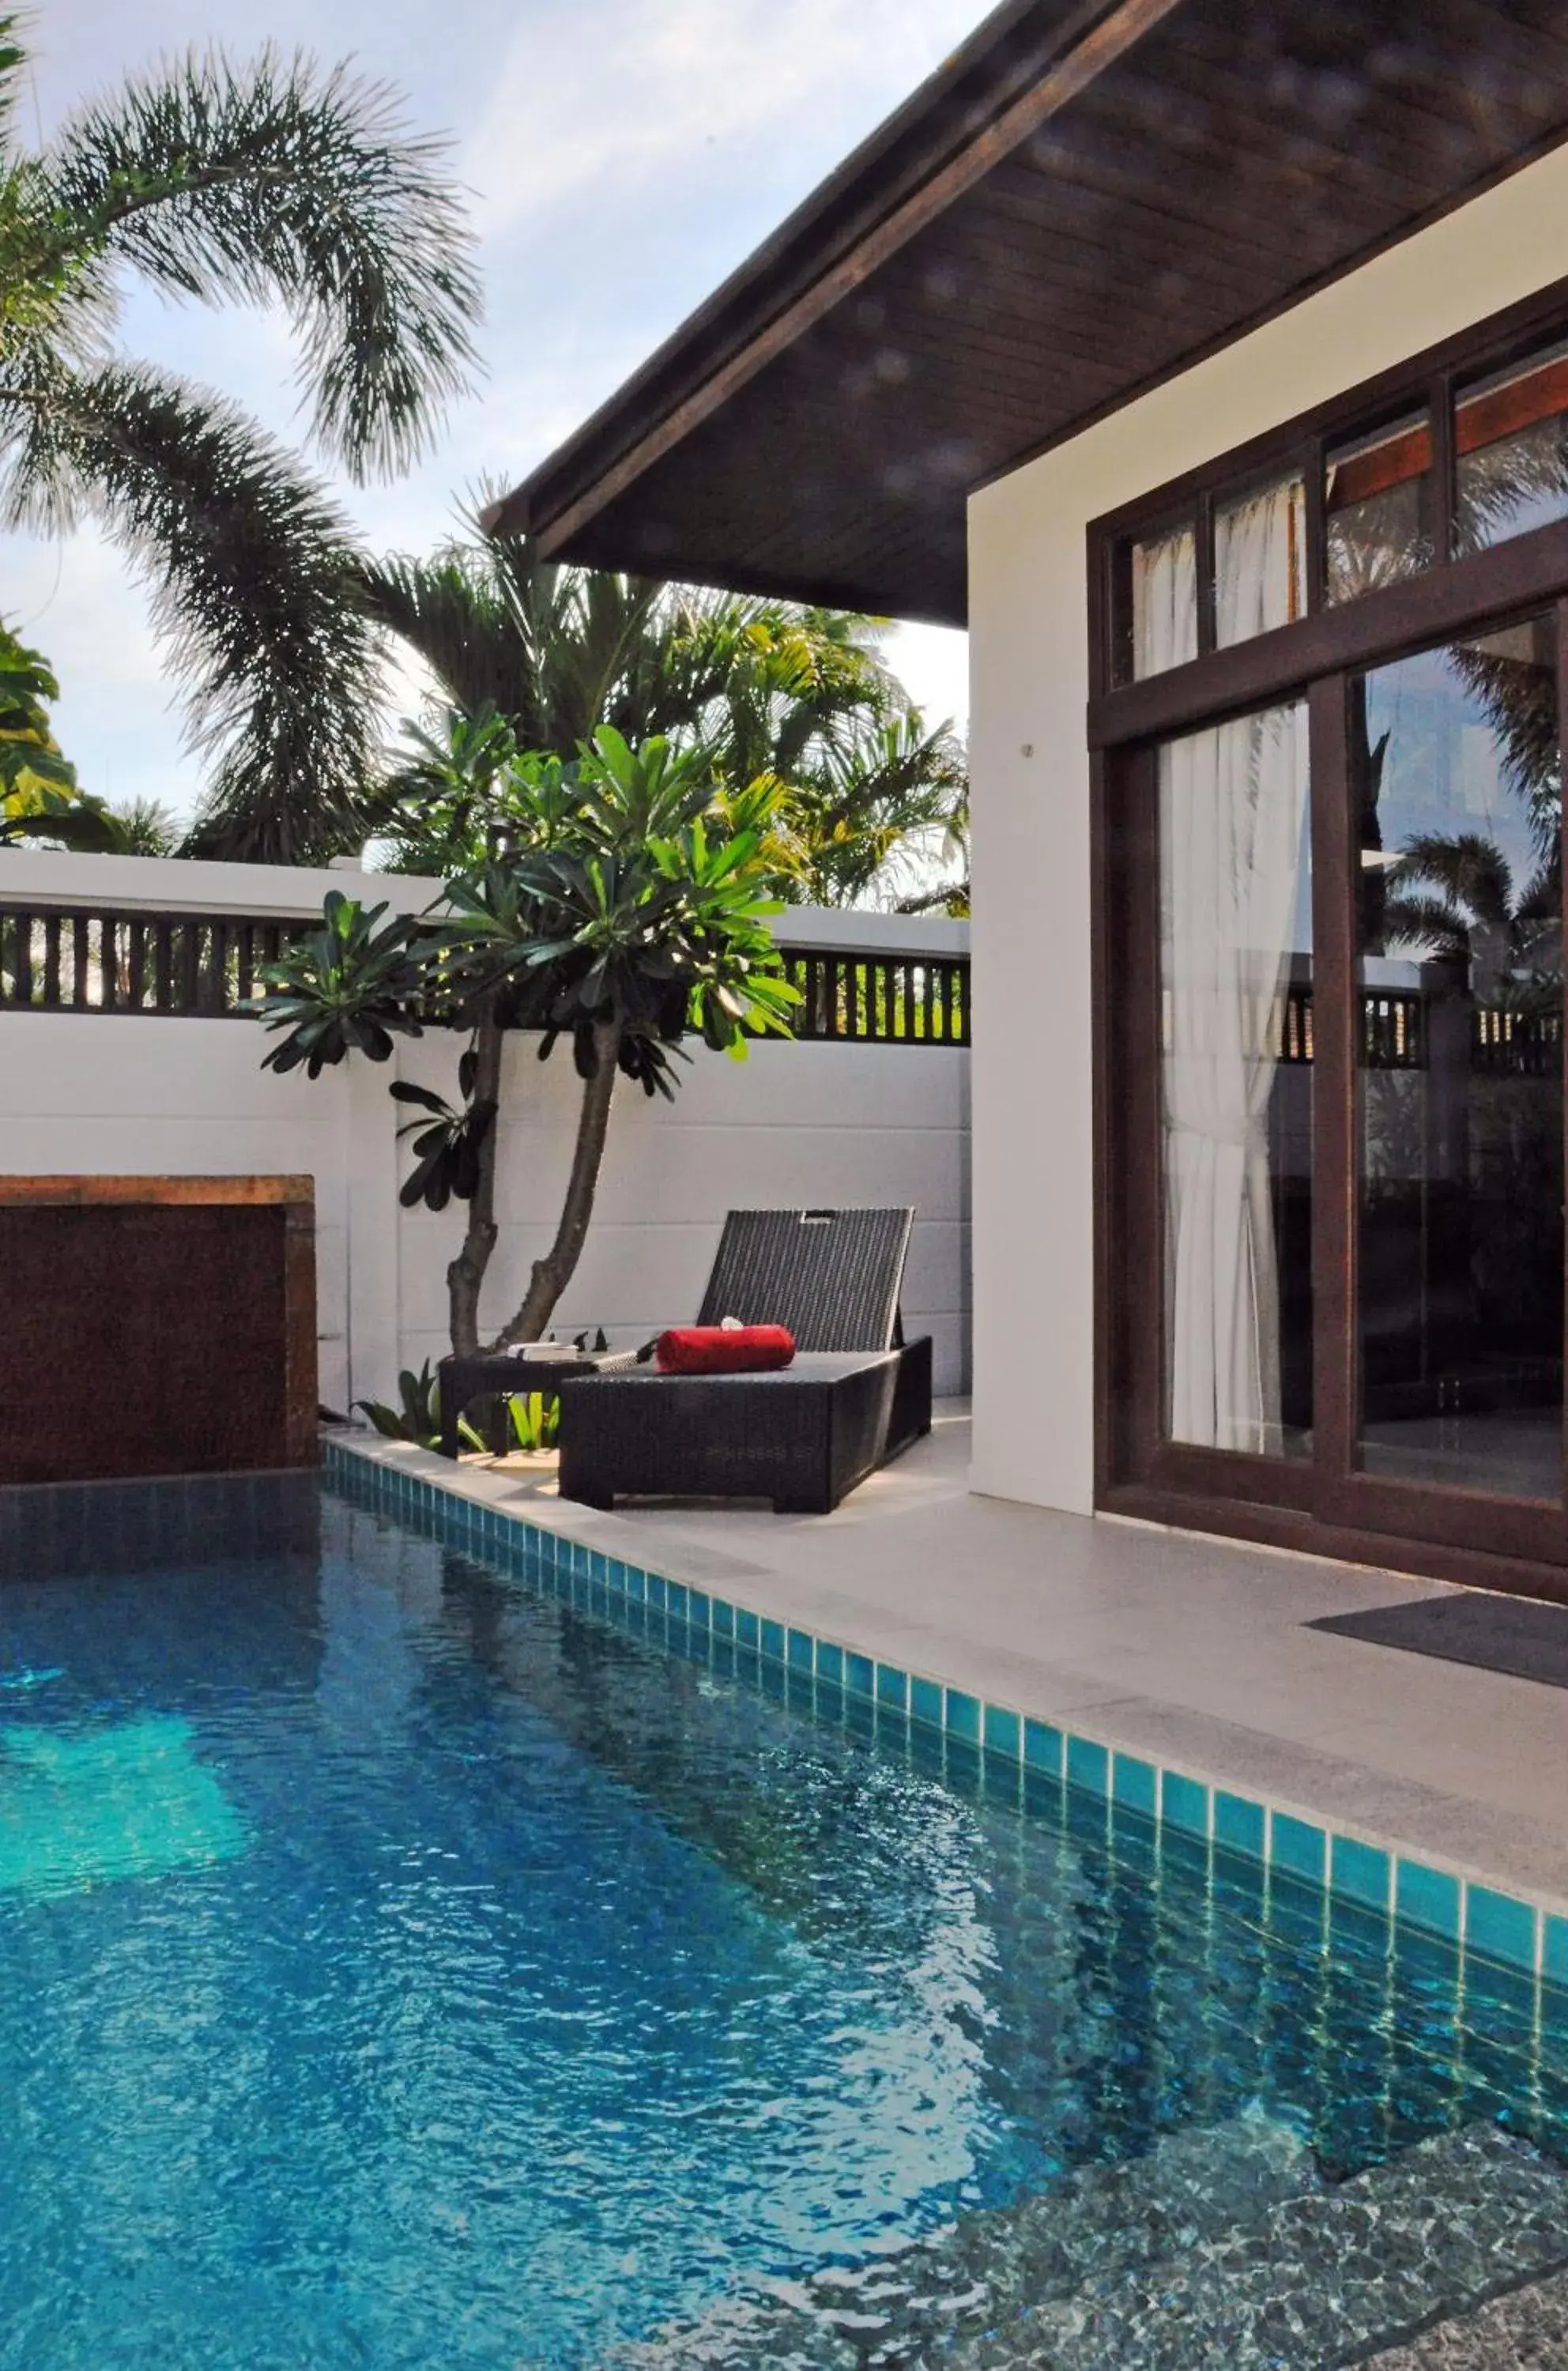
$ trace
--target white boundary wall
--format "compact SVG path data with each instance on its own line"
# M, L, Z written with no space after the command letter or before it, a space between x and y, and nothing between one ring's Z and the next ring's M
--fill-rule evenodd
M1561 148L1257 331L976 495L970 506L971 659L976 1006L986 1017L974 1067L974 1488L997 1495L1086 1513L1093 1500L1093 1226L1090 966L1090 775L1083 718L1089 692L1086 531L1089 522L1549 284L1568 271L1568 148Z
M316 1182L322 1398L340 1409L354 1396L393 1396L397 1371L446 1349L444 1269L460 1239L462 1214L400 1210L397 1194L410 1163L394 1131L410 1114L386 1092L396 1075L455 1094L458 1042L437 1033L400 1046L395 1062L377 1067L356 1057L314 1081L261 1070L264 1035L239 1020L60 1012L0 1014L0 1170L13 1174L310 1174ZM935 1336L938 1391L968 1386L968 1052L949 1047L758 1044L742 1064L695 1047L674 1106L621 1082L589 1243L557 1324L604 1326L616 1342L640 1341L663 1324L691 1319L729 1207L914 1203L918 1214L904 1299L906 1328ZM412 909L430 903L438 885L393 876L0 851L0 900L287 916L317 913L327 888ZM530 1260L548 1245L569 1164L578 1083L565 1045L542 1065L533 1037L513 1041L498 1186L499 1241L482 1313L497 1324L517 1305ZM781 941L882 953L951 954L967 945L964 924L797 908L779 919Z

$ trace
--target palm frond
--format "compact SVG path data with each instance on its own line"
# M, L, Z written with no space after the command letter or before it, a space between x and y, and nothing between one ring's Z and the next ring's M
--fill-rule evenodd
M13 8L0 9L0 153L10 145L17 110L20 102L22 81L29 64L29 52L25 37L29 19L28 11Z
M150 591L156 626L187 693L191 744L213 758L210 788L190 845L201 853L285 863L317 861L364 839L363 792L378 716L379 685L374 635L357 598L357 556L346 521L279 445L258 431L237 409L145 367L115 366L56 385L40 434L54 464L80 484Z
M67 233L136 270L166 292L204 302L282 303L302 343L299 375L318 441L355 476L403 467L425 446L445 403L469 383L480 294L460 204L442 168L443 144L410 135L386 87L270 48L242 70L219 51L190 55L91 103L66 121L44 165L52 202Z

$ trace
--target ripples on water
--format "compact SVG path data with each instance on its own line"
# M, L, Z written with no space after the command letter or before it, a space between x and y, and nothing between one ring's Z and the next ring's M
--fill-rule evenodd
M320 1558L0 1589L0 2365L29 2371L154 2364L172 2371L576 2369L745 2281L791 2281L1054 2183L1076 2166L1145 2153L1159 2133L1267 2109L1341 2170L1478 2112L1561 2137L1558 2058L1535 2056L1505 1995L1459 2033L1440 1953L1388 1959L1385 1937L1338 1926L1327 1953L1320 1903L1286 1890L1265 1909L1257 1876L1237 1864L1213 1888L1194 1858L1133 1828L1108 1848L1103 1819L933 1761L933 1749L827 1729L329 1498Z

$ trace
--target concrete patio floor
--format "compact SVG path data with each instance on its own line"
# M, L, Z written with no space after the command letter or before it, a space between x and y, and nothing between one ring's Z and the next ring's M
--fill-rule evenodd
M753 1505L640 1504L605 1515L557 1499L552 1471L523 1461L465 1460L460 1466L378 1441L368 1449L622 1558L726 1594L755 1610L1176 1768L1561 1908L1568 1898L1568 1691L1304 1628L1315 1618L1444 1593L1443 1584L1110 1520L1079 1518L969 1494L967 1413L943 1405L930 1438L824 1517L779 1517Z

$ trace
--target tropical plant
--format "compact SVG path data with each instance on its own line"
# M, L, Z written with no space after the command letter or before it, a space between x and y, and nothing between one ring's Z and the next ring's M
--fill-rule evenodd
M471 1100L478 1071L478 1052L470 1047L459 1063L459 1089L466 1101L458 1109L430 1089L409 1081L394 1081L389 1090L393 1098L421 1108L427 1116L406 1123L398 1131L398 1138L412 1134L416 1165L398 1197L403 1206L410 1209L421 1202L434 1213L443 1210L453 1198L470 1202L479 1186L484 1145L497 1116L496 1100Z
M421 1035L423 1024L416 1003L423 982L406 917L398 915L384 924L385 903L366 911L360 903L334 890L325 898L322 928L301 940L260 974L268 988L265 1009L270 1028L286 1027L289 1035L264 1058L263 1065L283 1073L304 1062L312 1080L355 1048L379 1062L391 1055L394 1034Z
M127 852L124 831L100 801L80 790L74 767L61 754L44 702L59 697L59 685L44 658L0 625L0 846L38 839L80 852Z
M143 857L167 858L178 855L185 837L185 828L172 805L142 794L127 800L110 803L109 811L121 828L124 843L123 853Z
M386 1438L406 1441L429 1450L438 1449L442 1439L442 1413L439 1381L427 1359L418 1372L403 1370L398 1376L398 1404L396 1407L370 1399L355 1400L353 1406L363 1411L373 1427ZM458 1436L472 1449L483 1450L489 1444L461 1414L457 1422Z
M202 852L291 862L321 857L363 839L361 798L379 726L379 642L356 597L355 547L345 518L295 458L228 401L113 351L120 287L128 271L175 301L278 303L295 328L315 445L355 478L399 469L425 445L444 401L467 381L478 299L462 214L434 144L409 136L386 89L267 48L246 68L217 52L170 63L79 110L41 151L21 145L17 102L28 65L18 12L1 12L0 33L0 520L59 531L90 512L126 552L149 594L161 642L184 688L190 734L213 768L192 845Z
M455 541L427 562L400 557L367 568L364 597L378 620L426 660L449 707L437 730L410 726L408 752L386 782L376 827L398 869L444 873L469 862L503 821L492 812L513 748L570 758L603 722L634 743L658 737L705 749L715 772L734 782L776 779L782 791L769 841L777 890L789 899L843 904L912 894L945 903L963 884L922 893L921 877L935 864L964 863L967 783L962 747L947 726L929 729L883 660L874 622L855 616L541 562L526 538Z
M425 1116L412 1124L418 1165L402 1196L439 1209L454 1198L467 1206L465 1239L447 1273L454 1352L478 1348L479 1294L496 1240L495 1179L506 1033L538 1031L540 1059L569 1041L582 1090L571 1172L557 1230L498 1346L538 1340L576 1268L591 1219L617 1076L672 1098L688 1032L715 1050L744 1058L750 1034L788 1031L796 992L784 978L769 930L770 841L783 792L769 779L735 790L719 779L701 744L678 749L661 735L635 746L604 725L574 761L536 755L511 758L493 801L506 828L486 839L479 862L452 879L429 914L383 922L337 895L328 900L323 930L265 973L259 1016L282 1041L263 1058L279 1070L305 1062L313 1077L354 1048L379 1061L390 1056L395 1030L419 1035L422 1016L437 1010L470 1034L459 1071L460 1105L399 1081L391 1092Z

